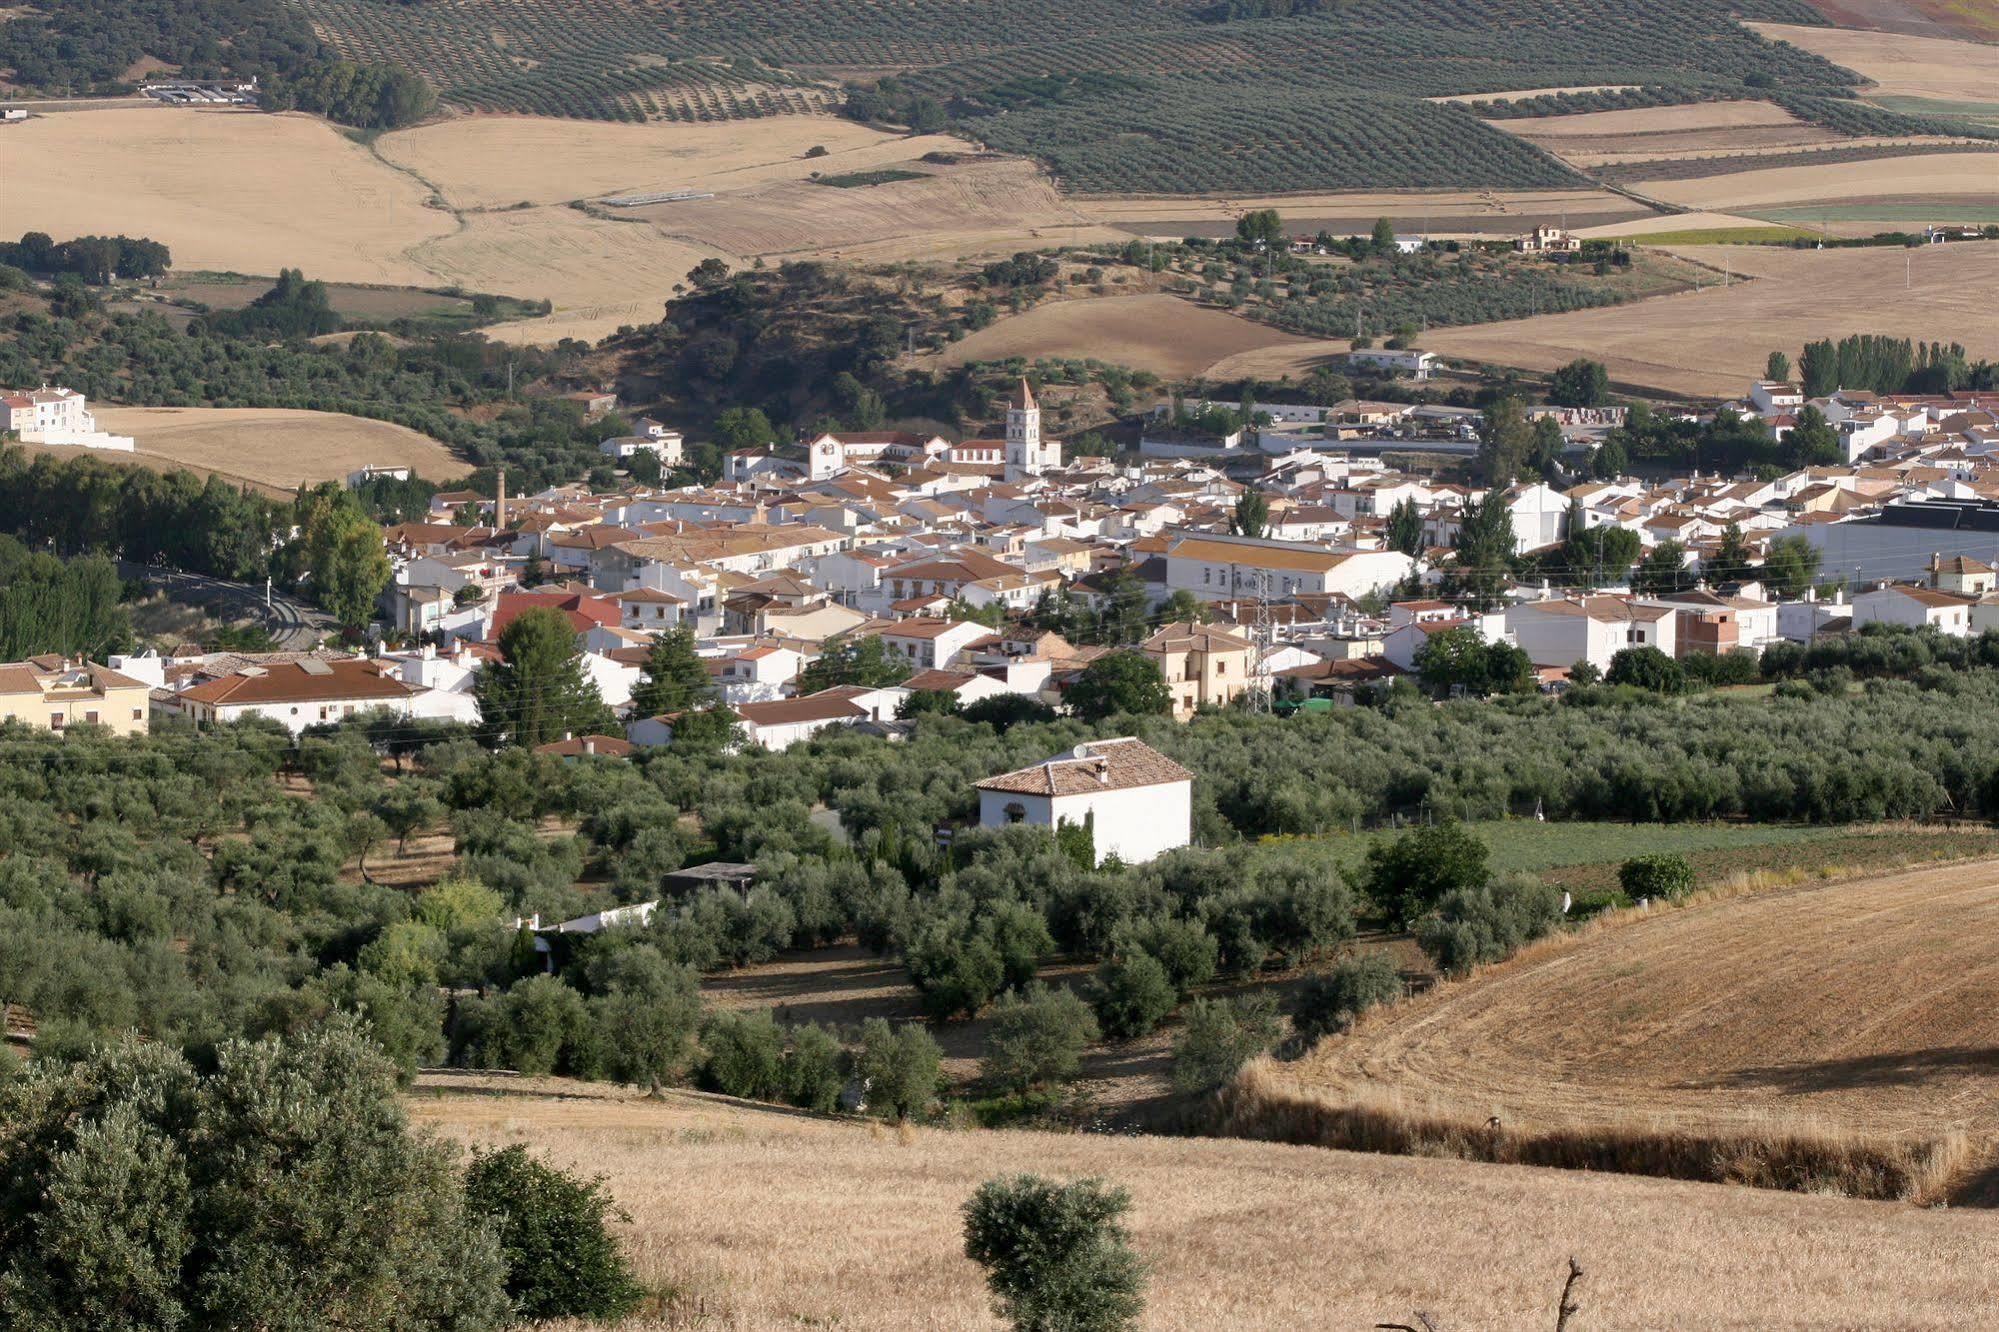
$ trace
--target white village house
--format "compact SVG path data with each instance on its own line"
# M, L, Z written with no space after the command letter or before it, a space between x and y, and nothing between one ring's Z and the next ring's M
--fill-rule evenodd
M1122 737L1078 744L1073 750L1037 764L978 782L981 827L998 827L1020 822L1053 829L1067 823L1090 828L1097 861L1114 854L1127 864L1143 863L1191 842L1191 772L1136 738Z

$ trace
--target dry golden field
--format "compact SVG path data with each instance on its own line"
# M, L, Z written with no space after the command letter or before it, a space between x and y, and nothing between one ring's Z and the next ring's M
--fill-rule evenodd
M1736 211L1759 206L1788 206L1825 202L1850 212L1855 205L1945 197L1983 199L1987 206L1999 205L1999 153L1969 151L1811 165L1777 167L1684 180L1646 181L1645 192L1669 202L1703 210Z
M1917 1191L1943 1193L1999 1163L1999 864L1986 860L1707 900L1681 909L1627 912L1372 1016L1347 1037L1330 1039L1295 1064L1260 1063L1249 1076L1263 1096L1480 1132L1496 1116L1495 1149L1545 1136L1690 1135L1713 1140L1825 1140L1857 1153L1899 1149L1919 1159L1936 1144L1940 1165Z
M1704 247L1687 251L1687 257L1760 280L1722 287L1716 282L1700 292L1654 298L1641 303L1430 333L1425 346L1442 354L1548 371L1584 355L1603 361L1617 381L1678 393L1726 397L1739 394L1773 348L1795 353L1808 340L1855 331L1962 342L1974 358L1999 356L1999 320L1994 320L1991 293L1999 288L1999 245L1962 244L1915 249L1796 250L1753 246Z
M1096 297L1045 303L1020 314L1007 316L951 345L937 359L948 366L1018 356L1093 358L1173 377L1200 375L1212 365L1239 354L1265 348L1292 349L1312 342L1219 310L1204 308L1162 292L1137 295Z
M320 119L304 115L182 109L161 113L119 109L40 116L0 130L0 235L14 237L32 228L57 237L119 233L151 237L170 246L176 267L273 275L282 267L302 267L314 278L369 283L435 285L439 276L410 258L409 248L452 232L456 225L449 213L425 206L426 192L417 182L387 167Z
M60 457L80 454L143 465L176 466L282 491L293 490L301 482L340 480L367 463L411 466L426 479L443 480L465 474L471 467L436 440L400 425L342 414L291 409L110 407L94 408L100 429L135 437L136 451L127 455L71 448L46 450Z
M429 181L454 208L507 208L523 201L541 205L611 195L685 189L718 190L782 179L804 180L812 172L847 172L916 157L933 150L965 150L963 142L943 135L914 138L892 135L842 118L791 115L715 124L621 124L511 116L464 116L385 134L376 142L380 157ZM827 156L808 160L804 154L815 145L827 148Z
M1769 39L1785 41L1860 73L1874 84L1869 95L1921 97L1939 100L1999 101L1999 44L1838 28L1748 22L1748 26Z
M454 1140L483 1145L527 1144L567 1167L602 1174L631 1219L625 1237L642 1279L678 1292L670 1313L630 1327L755 1332L834 1326L893 1332L1001 1328L988 1311L979 1271L962 1256L959 1207L984 1179L1014 1171L1104 1178L1131 1190L1134 1243L1154 1265L1143 1326L1153 1332L1245 1332L1366 1327L1426 1309L1448 1330L1552 1326L1554 1300L1571 1253L1586 1267L1576 1326L1585 1329L1976 1328L1999 1297L1999 1232L1989 1215L1662 1181L1231 1141L879 1128L676 1091L648 1100L581 1083L442 1075L423 1079L410 1099L415 1119Z

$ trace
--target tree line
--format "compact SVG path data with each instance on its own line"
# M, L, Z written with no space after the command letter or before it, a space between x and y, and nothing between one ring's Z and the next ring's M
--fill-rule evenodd
M149 239L123 236L83 236L56 243L46 232L32 231L24 233L18 242L0 242L0 263L34 274L49 275L74 274L87 283L102 284L117 278L141 278L163 275L172 264L169 247Z

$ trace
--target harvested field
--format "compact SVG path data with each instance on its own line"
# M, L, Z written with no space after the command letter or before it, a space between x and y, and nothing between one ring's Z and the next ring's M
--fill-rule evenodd
M1574 229L1576 234L1586 239L1599 238L1613 238L1654 233L1664 230L1681 231L1711 231L1720 232L1759 225L1759 219L1747 216L1716 212L1698 212L1667 216L1650 216L1614 224Z
M970 256L1001 248L1007 251L1118 238L1111 229L1088 226L1084 215L1064 202L1040 170L1022 159L981 160L958 165L930 165L911 157L900 162L914 177L833 192L795 178L751 185L710 198L628 210L669 235L747 255L832 254L883 259Z
M517 116L466 116L393 132L377 141L376 150L383 159L432 183L451 206L462 209L507 208L522 202L544 204L641 191L737 188L781 179L804 180L811 174L861 170L935 151L965 151L968 145L949 136L898 136L835 117L777 116L720 124L627 124ZM825 157L806 159L805 152L816 145L829 150Z
M1943 36L1921 36L1840 28L1760 23L1746 24L1767 38L1785 41L1857 72L1873 82L1872 93L1952 100L1992 101L1999 91L1999 44L1999 13L1984 5L1989 30L1981 34L1986 41L1953 40Z
M678 1091L649 1100L597 1085L498 1077L426 1075L409 1098L414 1118L450 1139L489 1147L522 1142L568 1168L607 1175L608 1188L632 1219L623 1231L642 1280L678 1292L667 1312L626 1324L635 1331L700 1326L755 1332L811 1326L865 1327L871 1332L997 1328L977 1269L962 1257L959 1207L985 1178L1016 1171L1105 1178L1132 1191L1134 1245L1153 1263L1144 1326L1152 1332L1365 1327L1424 1308L1446 1329L1551 1326L1554 1299L1571 1253L1590 1274L1578 1289L1585 1328L1974 1328L1999 1294L1999 1235L1986 1216L1703 1185L1336 1152L1251 1142L878 1128Z
M1530 191L1417 191L1333 193L1215 199L1085 196L1070 198L1076 209L1091 220L1132 234L1168 237L1233 234L1235 219L1248 209L1276 207L1292 230L1314 231L1322 227L1338 234L1365 234L1379 217L1388 216L1398 227L1446 234L1513 234L1541 224L1608 222L1652 215L1645 207L1604 189Z
M340 480L367 463L409 465L425 478L440 481L467 473L471 467L435 440L403 426L344 414L288 409L234 408L98 407L95 412L101 430L134 436L137 448L130 455L77 449L49 450L65 457L87 452L95 457L156 467L178 466L288 493L302 481Z
M1704 130L1722 130L1758 126L1794 127L1803 124L1787 111L1765 100L1715 101L1522 119L1512 131L1524 137L1539 139L1593 138L1645 134L1688 133Z
M412 257L444 281L469 288L551 301L555 306L549 317L501 324L482 330L492 340L510 342L552 342L566 336L597 340L625 325L657 321L665 298L695 264L717 251L662 235L648 227L602 218L562 206L468 214L462 230L412 250Z
M1987 152L1925 154L1869 161L1769 168L1687 180L1648 182L1646 192L1666 201L1694 208L1728 211L1759 205L1793 205L1823 200L1844 204L1867 198L1926 198L1948 195L1988 196L1999 201L1999 154Z
M299 114L182 110L156 115L96 110L35 119L10 127L0 142L0 173L16 181L34 179L37 187L0 189L0 235L40 230L58 237L119 233L149 237L169 245L178 268L260 273L298 266L317 279L398 285L432 285L438 276L407 256L410 248L456 229L450 215L425 205L426 191L317 118Z
M1244 1123L1256 1121L1259 1100L1275 1115L1321 1110L1469 1134L1459 1145L1473 1155L1490 1116L1504 1126L1487 1144L1500 1159L1535 1159L1536 1142L1618 1144L1653 1139L1778 1144L1793 1134L1857 1163L1907 1158L1859 1187L1936 1197L1999 1158L1999 952L1999 862L1983 861L1701 901L1683 908L1622 913L1386 1010L1292 1065L1260 1064L1246 1077ZM1673 1173L1642 1146L1612 1168Z
M1971 243L1920 249L1795 250L1765 247L1702 247L1688 257L1760 279L1608 308L1430 333L1425 346L1443 355L1546 371L1585 355L1605 362L1614 381L1670 392L1722 398L1739 394L1773 348L1794 350L1832 330L1863 330L1928 340L1962 341L1973 358L1999 356L1999 324L1993 320L1989 292L1999 288L1999 244Z
M1056 301L1004 318L950 346L938 358L941 364L953 365L1023 356L1093 358L1178 378L1203 374L1209 367L1245 352L1312 345L1314 340L1293 336L1218 310L1201 307L1163 293Z

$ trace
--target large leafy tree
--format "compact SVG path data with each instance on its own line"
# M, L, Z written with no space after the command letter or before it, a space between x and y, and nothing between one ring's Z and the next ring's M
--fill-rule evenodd
M636 716L651 717L684 710L707 700L713 692L713 682L695 648L695 638L690 628L677 627L661 633L648 653L641 680L633 693L633 708Z
M1809 404L1801 408L1783 442L1785 455L1790 465L1797 467L1838 464L1845 461L1844 449L1837 433L1819 408Z
M1499 398L1485 409L1479 429L1480 445L1476 460L1480 478L1486 486L1497 488L1509 485L1523 472L1534 443L1533 428L1526 417L1524 405L1516 396Z
M858 638L839 637L828 642L817 659L807 665L799 675L796 687L799 694L806 694L841 685L880 687L898 684L911 674L907 664L888 652L879 635L868 635Z
M1118 714L1148 715L1165 714L1171 710L1171 696L1155 661L1139 651L1122 651L1105 654L1089 664L1070 687L1065 698L1073 711L1085 720L1096 721Z
M0 1301L8 1326L30 1332L85 1328L353 1328L392 1332L497 1328L510 1318L503 1259L490 1229L470 1212L448 1151L411 1136L392 1066L348 1018L292 1040L225 1041L204 1073L168 1047L131 1038L72 1063L37 1058L24 1075L0 1085Z
M1486 642L1475 629L1459 625L1430 636L1413 659L1425 688L1440 696L1447 695L1455 688L1476 696L1524 690L1532 679L1532 661L1522 649L1502 641Z
M514 618L500 634L499 647L503 660L485 665L475 684L475 696L480 704L482 732L492 741L531 746L561 739L564 735L606 730L616 723L581 665L574 628L563 614L549 607L533 607Z
M1549 400L1556 405L1582 408L1602 406L1609 400L1608 372L1602 363L1586 358L1578 358L1556 370L1551 379Z
M1465 507L1454 546L1455 553L1449 581L1454 590L1473 601L1481 610L1496 604L1509 576L1516 545L1516 536L1506 494L1496 487Z
M1263 537L1267 529L1269 509L1268 504L1262 494L1253 488L1245 489L1235 504L1230 522L1230 530L1237 535L1255 538Z
M1660 543L1638 567L1632 582L1633 590L1644 595L1659 595L1682 591L1692 586L1694 578L1687 568L1685 547L1679 541L1669 540Z
M358 628L372 617L376 600L392 576L380 527L367 516L351 493L330 482L300 492L294 504L294 519L301 535L297 545L285 553L294 573L308 578L314 598L345 627Z
M1820 565L1821 551L1803 535L1775 537L1766 548L1763 576L1767 584L1787 599L1799 597L1812 586Z
M1386 541L1390 548L1412 557L1420 555L1424 547L1422 517L1413 497L1405 497L1391 508L1386 525Z

